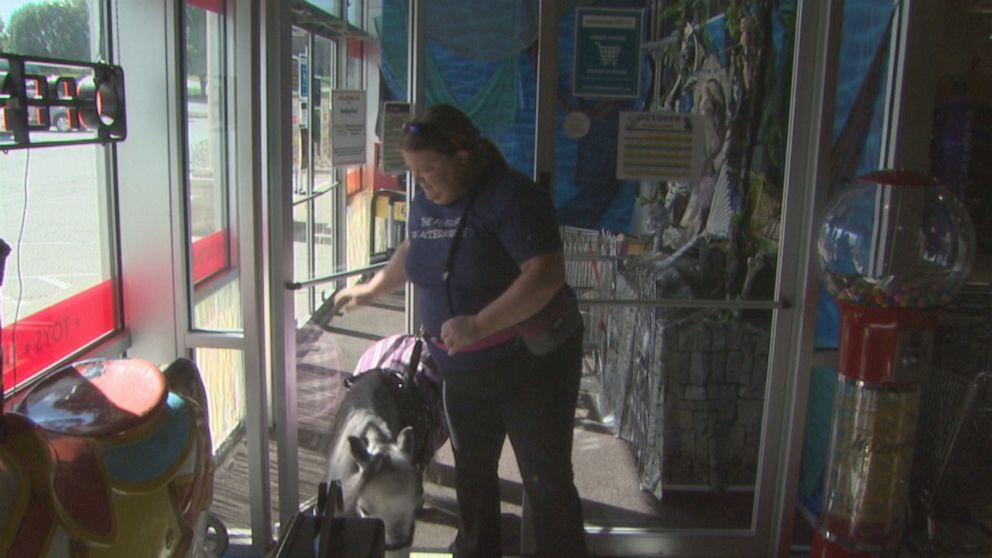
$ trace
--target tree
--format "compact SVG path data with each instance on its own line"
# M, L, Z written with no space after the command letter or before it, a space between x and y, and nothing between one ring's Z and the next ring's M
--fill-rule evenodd
M24 6L12 14L5 36L4 49L21 55L80 60L92 60L89 25L90 15L86 0L55 0L50 2L31 4Z
M200 88L199 95L206 95L207 82L207 61L206 31L207 20L205 10L186 4L185 14L186 18L186 74L197 76Z
M5 24L2 18L0 18L0 51L6 51L5 45L7 42L5 30Z

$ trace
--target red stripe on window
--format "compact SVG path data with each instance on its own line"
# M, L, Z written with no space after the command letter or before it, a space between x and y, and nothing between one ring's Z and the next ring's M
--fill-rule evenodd
M380 169L376 168L374 175L373 189L377 191L385 189L386 190L402 191L404 187L400 184L398 175L384 174Z
M346 196L351 196L362 190L362 173L360 168L351 168L346 171Z
M21 383L57 362L78 351L90 343L116 329L112 282L108 280L3 328L1 337L3 348L3 385L5 390L12 389L16 382Z
M192 243L192 275L194 285L210 277L229 266L229 246L227 229L221 229L199 239Z
M195 6L218 13L224 13L224 0L186 0L187 5Z
M347 40L347 53L349 58L360 60L363 54L363 44L361 40L350 36Z

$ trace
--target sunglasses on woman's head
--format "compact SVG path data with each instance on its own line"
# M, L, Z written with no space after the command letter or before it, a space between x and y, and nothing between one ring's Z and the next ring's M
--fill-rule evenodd
M407 122L403 127L404 133L415 137L428 144L439 145L453 146L456 150L461 149L463 144L450 134L436 125L437 124L418 122Z
M409 134L420 137L436 135L439 131L436 127L427 123L409 122L403 125L403 131L405 134Z

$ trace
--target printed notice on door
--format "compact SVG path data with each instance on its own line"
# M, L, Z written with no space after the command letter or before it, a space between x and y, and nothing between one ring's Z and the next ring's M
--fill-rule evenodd
M618 135L617 179L630 179L699 182L702 172L702 128L698 115L670 113L621 112Z
M399 174L407 171L406 166L402 157L401 146L404 134L403 129L405 124L411 119L410 103L390 102L384 104L382 123L382 150L381 163L383 172L389 174Z
M366 95L364 91L356 90L333 90L331 100L332 162L333 166L341 166L362 164L366 163Z

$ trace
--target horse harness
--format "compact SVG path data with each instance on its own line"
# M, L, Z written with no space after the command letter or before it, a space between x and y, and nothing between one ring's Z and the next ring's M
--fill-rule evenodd
M426 396L417 386L416 377L422 351L423 340L422 336L418 336L405 374L395 369L383 368L382 364L392 351L387 351L376 367L366 371L358 372L344 380L344 387L350 388L368 374L374 374L385 380L390 389L396 394L402 423L413 427L415 446L413 461L422 472L433 458L434 448L431 443L434 432L434 422L431 411L431 405Z

